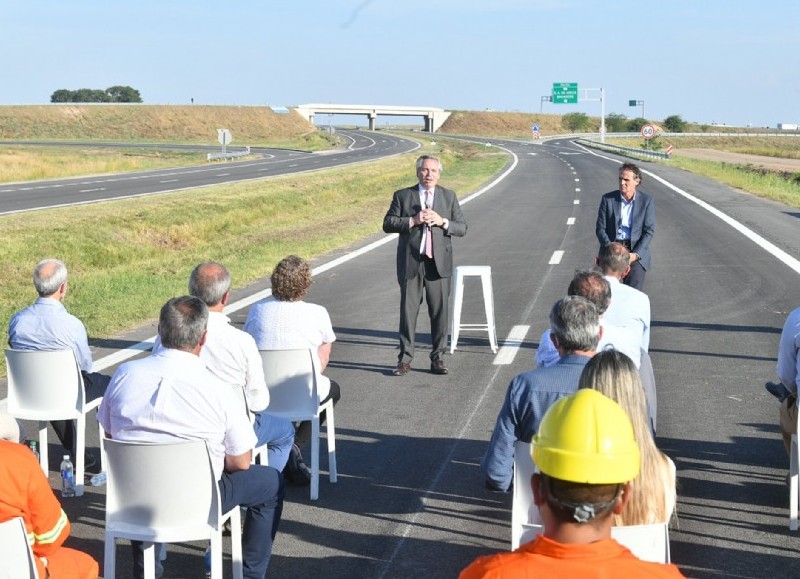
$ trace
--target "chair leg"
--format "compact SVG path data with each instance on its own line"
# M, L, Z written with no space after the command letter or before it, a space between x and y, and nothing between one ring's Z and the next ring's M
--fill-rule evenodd
M463 300L463 277L456 271L453 290L453 309L451 327L450 351L451 355L456 349L460 330L460 323Z
M791 443L790 462L789 476L790 496L790 517L789 526L790 530L798 530L798 478L800 478L798 474L799 467L798 462L798 442L797 435L793 435Z
M242 530L241 521L241 515L242 509L237 506L230 512L231 540L232 570L234 579L243 579L243 560L241 530Z
M105 539L104 556L104 571L103 576L106 578L113 579L115 576L115 566L116 544L115 545L116 538L112 535L106 535Z
M493 291L491 277L491 272L487 275L482 275L482 287L484 296L485 310L489 335L490 345L493 353L497 353L498 348L495 323L494 308Z
M223 549L221 532L221 528L211 534L211 579L223 579L223 574L222 562L223 558Z
M47 435L48 423L45 421L38 421L38 432L40 461L40 465L46 477L49 476L49 464L48 441L48 433Z
M329 473L329 478L331 483L337 483L337 478L336 449L335 436L334 406L332 402L331 402L326 410L327 441Z
M143 547L143 555L144 575L144 579L155 579L155 543L144 542Z
M319 414L311 419L312 430L311 443L311 473L310 496L310 500L317 500L319 492L319 457L320 433Z
M105 432L102 426L98 420L98 428L100 455L100 472L105 472L106 465L106 461L105 448L103 442L105 438Z
M82 496L84 493L85 465L85 443L86 445L85 429L86 425L85 420L85 413L77 419L76 430L76 456L74 457L75 465L75 492L76 496Z

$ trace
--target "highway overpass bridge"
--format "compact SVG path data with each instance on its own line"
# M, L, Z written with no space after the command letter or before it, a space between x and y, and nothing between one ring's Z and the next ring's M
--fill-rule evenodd
M369 105L327 104L306 104L295 107L296 111L310 122L314 122L315 114L330 114L365 115L369 118L369 130L375 130L377 115L392 116L409 116L424 117L424 130L428 132L434 132L438 130L451 113L441 108L427 107L399 106Z

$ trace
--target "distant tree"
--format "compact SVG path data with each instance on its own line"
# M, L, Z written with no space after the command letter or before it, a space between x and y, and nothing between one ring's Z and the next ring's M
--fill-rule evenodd
M129 86L116 85L104 90L83 88L78 90L58 89L51 96L51 103L98 103L115 102L138 103L142 102L141 96L139 91Z
M53 92L50 99L50 103L58 103L75 102L75 95L73 91L66 89L60 89Z
M139 91L129 86L122 86L116 85L106 89L105 93L107 94L111 102L134 103L141 103L142 99Z
M624 115L616 113L612 113L607 115L605 120L606 126L608 132L622 132L626 131L627 125L627 117Z
M687 122L683 120L681 116L677 115L673 115L664 119L663 124L666 129L670 132L677 133L682 133L686 128Z
M569 113L562 116L562 127L572 132L580 132L584 131L589 127L590 123L588 116L584 113L574 112L576 113Z
M630 132L639 132L644 125L649 124L649 122L646 118L638 117L627 122L627 130Z

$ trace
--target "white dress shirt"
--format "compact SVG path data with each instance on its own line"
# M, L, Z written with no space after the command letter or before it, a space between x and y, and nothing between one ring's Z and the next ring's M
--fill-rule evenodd
M641 348L649 352L651 318L650 301L647 295L639 290L623 284L616 278L612 276L603 276L610 284L612 294L611 303L603 316L604 320L611 325L636 328L642 337Z

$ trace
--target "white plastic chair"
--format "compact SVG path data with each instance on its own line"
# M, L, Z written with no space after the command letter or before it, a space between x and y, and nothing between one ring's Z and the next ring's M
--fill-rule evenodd
M0 576L17 579L38 579L38 573L34 557L28 542L24 522L21 517L15 517L0 524L0 561L2 561L2 570L0 570Z
M102 398L86 402L83 378L73 350L23 350L5 349L8 381L8 413L15 418L38 421L40 465L47 476L49 467L47 432L49 420L76 420L76 456L72 457L75 465L75 488L77 497L84 493L86 430L86 414L100 405ZM102 428L98 424L100 441L103 437ZM103 471L103 457L101 452L100 470Z
M798 419L795 431L791 439L789 480L790 494L790 506L789 529L795 532L798 528L798 504L800 497L800 445L798 442L798 434L800 426L800 413L798 413Z
M612 527L610 536L627 548L638 558L645 561L660 563L670 563L670 555L669 536L667 523L658 523L654 524Z
M311 473L310 500L317 500L319 492L320 416L321 411L326 412L329 477L331 483L337 483L334 414L333 400L329 400L321 405L317 389L316 371L311 350L307 349L295 350L260 350L266 382L270 392L270 403L265 412L292 421L311 421L312 426L311 449Z
M512 525L512 532L511 549L513 550L535 538L535 535L541 533L543 528L538 508L534 503L531 485L531 477L537 470L531 456L531 444L519 441L515 443L514 471L513 476Z
M115 578L116 539L120 538L145 542L144 569L146 579L155 579L155 554L154 543L172 543L208 539L211 543L211 576L215 579L222 579L222 531L224 522L230 517L233 570L233 576L238 579L243 577L240 509L238 505L222 515L218 486L205 441L148 444L105 439L103 443L107 457L108 469L106 500L105 554L104 577Z

